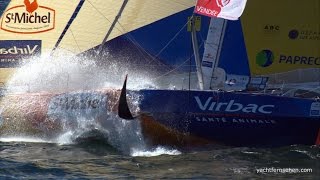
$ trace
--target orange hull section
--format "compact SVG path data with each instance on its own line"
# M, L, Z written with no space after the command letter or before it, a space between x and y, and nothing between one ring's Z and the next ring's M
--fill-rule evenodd
M140 118L141 122L142 132L148 144L153 145L164 145L180 147L191 147L202 146L207 145L215 143L213 142L208 140L193 136L187 133L181 133L173 129L171 129L159 123L150 116L146 115L141 115Z
M99 91L73 92L57 94L51 93L36 93L12 94L2 97L0 104L2 111L0 117L3 121L0 125L0 135L14 135L17 133L30 135L42 135L45 137L51 137L63 130L62 118L68 121L69 118L76 118L80 116L84 116L89 118L94 117L98 120L102 121L108 113L112 112L117 113L117 102L120 94L120 90L112 90L106 89Z

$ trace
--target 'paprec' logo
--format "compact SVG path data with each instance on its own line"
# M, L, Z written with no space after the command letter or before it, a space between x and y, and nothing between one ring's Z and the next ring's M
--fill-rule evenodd
M19 5L11 7L4 12L1 21L0 27L2 30L14 33L28 34L39 33L49 31L55 28L55 10L46 6L42 6L38 5L37 0L29 1L31 0L24 0L24 5Z
M274 55L272 51L270 50L263 50L259 52L256 56L256 62L259 66L263 67L267 67L271 65L273 63L274 59Z

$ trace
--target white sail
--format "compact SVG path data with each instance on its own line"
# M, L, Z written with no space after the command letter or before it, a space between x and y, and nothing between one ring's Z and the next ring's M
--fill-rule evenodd
M60 48L69 50L76 53L80 53L101 43L119 10L123 2L124 1L104 0L99 0L91 1L93 0L85 2L76 20L72 25L60 44ZM182 2L177 0L155 0L151 1L145 0L130 0L127 5L114 29L110 35L108 41L123 34L144 26L168 16L186 9L192 7L194 4L193 0L187 0Z
M66 1L46 0L12 0L0 18L0 42L2 42L0 49L5 49L5 52L19 44L24 47L17 47L18 51L14 50L15 55L21 55L20 49L27 48L28 43L34 41L35 45L30 48L37 46L42 55L51 53L54 48L58 49L53 53L68 53L75 55L97 46L101 43L117 14L123 2L120 0L70 0ZM194 0L130 0L127 5L114 29L107 40L108 41L121 35L129 32L194 6ZM0 67L0 82L6 82L7 78L13 73L14 68L10 67ZM0 54L0 59L8 60L8 55ZM24 4L29 1L29 5ZM38 21L45 20L42 22Z
M117 14L122 4L122 1L106 0L85 0L75 19L61 41L59 48L75 53L79 53L89 49L100 44L105 36L106 32ZM175 0L155 0L151 1L145 0L130 0L127 5L116 27L110 36L109 40L123 34L161 19L173 14L194 6L194 0L188 0L183 1ZM16 40L26 39L35 40L42 40L42 51L51 51L67 24L69 20L79 4L79 0L58 1L50 0L37 0L39 7L35 12L40 9L41 6L47 7L55 10L55 16L54 29L44 32L32 34L18 33L14 33L2 30L1 33L0 40L7 40L5 39ZM11 9L10 11L16 13L22 13L26 12L23 0L12 0L1 18L1 21L5 20L8 13L8 9L18 6L23 6L20 8Z

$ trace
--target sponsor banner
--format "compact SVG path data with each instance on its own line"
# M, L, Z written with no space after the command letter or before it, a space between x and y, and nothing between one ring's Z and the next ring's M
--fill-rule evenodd
M81 93L68 93L59 95L52 98L49 103L48 110L48 117L54 120L66 120L71 121L76 120L80 117L88 121L92 120L96 120L98 118L107 116L107 96L103 94L95 92L85 92Z
M236 20L240 17L244 10L246 4L246 0L198 0L196 5L195 8L195 13L211 17L218 17L230 20Z
M29 34L39 33L49 31L55 29L55 10L49 7L38 4L37 0L32 1L28 0L23 0L20 5L13 6L8 8L3 14L0 26L2 30L14 33Z
M199 109L203 111L219 112L238 113L262 114L272 114L275 108L275 104L255 104L251 103L249 104L245 104L241 101L232 99L224 102L220 101L216 101L213 97L207 97L209 98L203 100L198 96L194 97Z
M294 71L298 69L307 69L320 68L320 52L319 48L320 40L320 14L318 13L320 9L319 0L309 0L308 3L303 3L299 0L283 1L271 0L267 1L259 0L249 1L241 20L247 52L249 60L251 75L264 75Z
M195 114L194 117L196 122L203 123L222 124L229 124L242 126L243 125L247 125L262 126L269 125L271 126L277 124L277 121L272 119L266 119L263 117L258 118L258 117L245 118L237 117L225 117L217 116L203 115L199 115Z
M83 11L77 6L84 0L70 0L66 1L44 0L11 0L0 18L0 40L42 40L42 54L46 54L50 53L58 41L67 44L60 48L62 53L77 53L79 49L71 34L69 33L68 28L73 24L72 21L76 20L75 22L82 19L76 18L78 13ZM77 34L84 29L80 27L75 27L77 32L73 31L73 33L78 37L76 43L83 42L79 37L86 39L94 38L97 34L91 33L92 37L87 34ZM83 24L80 21L79 24ZM77 51L73 50L77 48ZM88 41L84 42L88 43Z
M309 117L316 119L318 117L311 117L310 114L310 110L315 116L316 105L314 105L311 111L311 104L316 101L309 99L289 98L280 96L260 95L250 93L242 92L211 91L165 91L161 90L157 91L143 90L138 91L143 97L139 105L141 111L146 112L166 112L170 109L176 113L182 113L189 112L195 114L202 114L200 115L212 114L216 116L220 115L224 116L229 114L233 117L259 117L267 115L271 117L275 117L280 118L284 117L299 118L307 118ZM190 102L186 104L186 99L190 98ZM152 106L149 105L155 102L158 102ZM174 101L175 103L167 103Z
M274 117L284 117L288 116L293 117L312 117L310 114L317 117L319 110L319 105L311 101L306 99L302 100L294 98L285 98L276 96L264 95L260 95L241 93L234 93L222 92L224 93L210 94L208 93L207 95L198 93L197 95L193 96L193 104L189 107L196 113L204 113L225 115L226 114L236 114L240 116L243 116L250 115L248 116L271 115Z
M19 66L24 61L31 58L35 56L40 56L41 52L41 40L0 40L0 68L10 68Z

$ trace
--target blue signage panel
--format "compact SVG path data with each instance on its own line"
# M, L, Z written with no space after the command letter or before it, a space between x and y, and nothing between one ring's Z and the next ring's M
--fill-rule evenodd
M11 68L16 67L20 65L27 60L35 56L39 56L41 53L41 40L1 40L0 43L0 68Z

